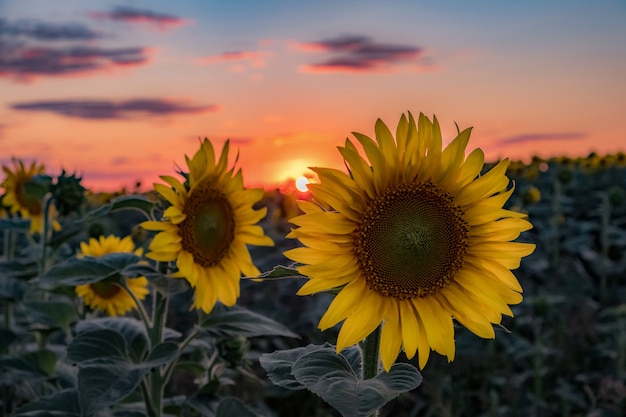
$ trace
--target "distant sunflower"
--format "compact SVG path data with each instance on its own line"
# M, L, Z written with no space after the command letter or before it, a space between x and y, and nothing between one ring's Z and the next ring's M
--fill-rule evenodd
M297 238L306 246L284 252L287 257L305 265L298 268L299 272L310 277L297 294L304 295L334 289L340 289L319 323L320 329L325 330L344 320L337 341L337 351L361 341L382 323L380 353L384 368L388 371L402 348L410 359L418 352L420 369L425 367L431 348L453 360L455 353L453 317L478 336L489 338L495 337L492 323L500 323L502 314L513 316L509 306L522 301L522 288L510 270L519 267L521 257L533 253L534 245L512 242L521 232L533 228L524 215L501 208L513 191L505 174L509 160L503 160L484 175L479 175L485 162L483 153L479 148L464 157L471 129L463 130L442 152L442 138L438 123L420 114L417 124L410 113L408 119L403 115L397 125L396 140L381 119L375 124L376 142L363 134L353 133L368 155L365 160L350 139L339 150L349 167L350 176L336 169L314 168L321 183L308 185L315 202L301 202L304 214L289 220L298 227L288 236Z
M234 173L234 168L228 169L229 141L225 143L217 164L212 143L205 139L192 159L185 158L189 169L188 187L171 176L160 177L170 185L154 184L155 190L171 204L164 212L165 221L148 221L141 224L144 229L159 232L150 244L148 258L165 262L175 261L179 271L171 276L186 279L195 290L194 307L210 313L217 300L228 306L234 305L240 294L239 283L242 271L246 276L257 276L261 273L253 264L246 245L273 246L273 242L256 223L266 215L266 207L256 211L252 206L263 198L263 189L244 189L241 169Z
M127 291L117 284L109 280L105 280L98 282L84 285L80 285L75 288L76 294L84 299L85 304L92 308L105 312L110 316L124 315L131 310L136 307L134 300ZM143 251L141 248L135 250L132 238L128 236L122 239L121 238L111 235L107 237L102 236L98 239L90 238L89 243L81 242L80 245L81 250L77 256L82 257L87 256L96 257L115 252L121 252L134 253L140 256ZM128 279L127 284L130 291L132 291L139 300L143 300L149 292L147 285L147 281L145 277L137 277L139 278Z
M22 160L13 159L14 169L12 170L7 166L3 165L2 168L6 176L0 186L5 189L5 194L2 201L4 206L8 207L8 211L13 214L18 214L25 219L31 219L30 230L31 233L41 232L43 223L42 206L42 196L30 194L26 188L28 183L37 175L43 174L45 166L36 164L34 160L27 169Z

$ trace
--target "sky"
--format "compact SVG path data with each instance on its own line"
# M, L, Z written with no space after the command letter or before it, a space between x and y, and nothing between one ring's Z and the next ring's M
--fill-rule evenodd
M242 168L246 185L271 188L309 172L307 166L344 167L337 148L355 131L373 137L376 118L381 118L393 131L402 113L436 115L447 144L460 128L474 127L468 151L480 146L490 162L504 157L527 160L532 156L582 156L594 151L602 154L626 150L626 0L434 1L233 1L192 0L166 1L0 0L0 164L9 164L12 157L45 164L47 173L57 175L62 169L82 175L85 186L97 191L112 191L141 182L146 189L162 175L172 175L199 148L199 138L208 137L218 149L230 138L232 159Z

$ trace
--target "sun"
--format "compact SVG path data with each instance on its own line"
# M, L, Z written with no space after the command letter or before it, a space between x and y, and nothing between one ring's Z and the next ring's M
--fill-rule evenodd
M308 178L304 176L299 176L295 181L295 185L297 190L301 192L307 192L308 190L307 184L310 182Z

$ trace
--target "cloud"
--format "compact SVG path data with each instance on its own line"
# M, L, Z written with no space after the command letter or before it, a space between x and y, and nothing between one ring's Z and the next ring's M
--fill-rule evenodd
M39 41L89 41L101 38L102 34L83 25L73 23L61 24L49 23L32 20L22 20L12 23L0 18L0 35L19 36L28 38Z
M241 61L247 61L261 63L263 62L262 55L260 52L254 51L228 51L217 55L213 55L204 57L198 59L198 62L204 64L213 64L226 62Z
M499 139L495 142L500 145L507 145L531 142L539 142L559 140L563 140L567 141L574 140L581 140L587 137L587 134L583 132L562 132L558 133L528 133Z
M334 54L329 58L325 60L302 67L303 72L377 72L390 70L394 65L410 63L422 58L424 52L421 47L396 44L386 44L374 42L368 37L360 35L345 35L319 41L299 44L298 49L306 51L324 52Z
M119 6L108 12L93 12L88 14L93 18L103 20L108 20L119 21L129 23L145 23L154 25L161 29L167 29L187 24L192 21L188 19L184 19L174 15L156 12L146 9L141 9L125 6Z
M163 99L135 99L122 101L92 100L74 100L40 101L11 104L13 110L49 112L69 117L93 120L130 119L138 115L159 116L164 116L172 114L190 114L204 112L213 112L219 110L217 105L191 105L181 102Z
M115 48L106 48L90 46L53 47L25 46L16 42L4 42L0 39L0 49L4 51L0 56L0 77L11 77L21 81L27 81L40 76L64 76L87 75L120 67L125 67L143 65L147 63L150 49L139 47Z

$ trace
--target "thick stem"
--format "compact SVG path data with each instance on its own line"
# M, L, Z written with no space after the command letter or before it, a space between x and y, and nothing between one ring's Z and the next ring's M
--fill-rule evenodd
M379 326L361 342L362 360L362 380L365 380L373 378L378 375L379 367L379 355L380 337L381 327ZM369 416L372 417L376 417L379 415L379 411L377 410Z
M164 387L168 383L172 373L178 361L178 358L170 362L165 368L165 372L164 370L162 380ZM194 330L184 339L179 346L179 350L180 354L181 354L189 343L198 335L198 331Z
M146 409L148 417L157 417L157 412L156 412L152 403L148 389L148 387L145 379L141 381L140 386L143 398L146 405Z
M49 225L50 209L52 205L53 199L52 194L48 193L45 197L42 206L43 229L41 232L40 242L41 246L41 262L40 271L43 272L47 269L47 254L49 235Z
M380 326L369 335L366 338L361 344L362 352L362 380L370 379L378 375L379 348L380 340Z
M147 334L151 334L150 333L152 327L152 323L144 307L142 302L138 299L136 295L129 287L125 278L121 284L122 287L129 295L133 300L137 308L138 313L146 328Z
M149 333L150 347L152 349L161 342L167 314L169 299L158 291L154 291L154 302L152 312L152 326ZM160 417L162 412L163 405L164 379L160 371L154 371L150 377L150 391L151 403L157 412L156 417ZM167 273L167 263L159 263L158 268L162 273Z

